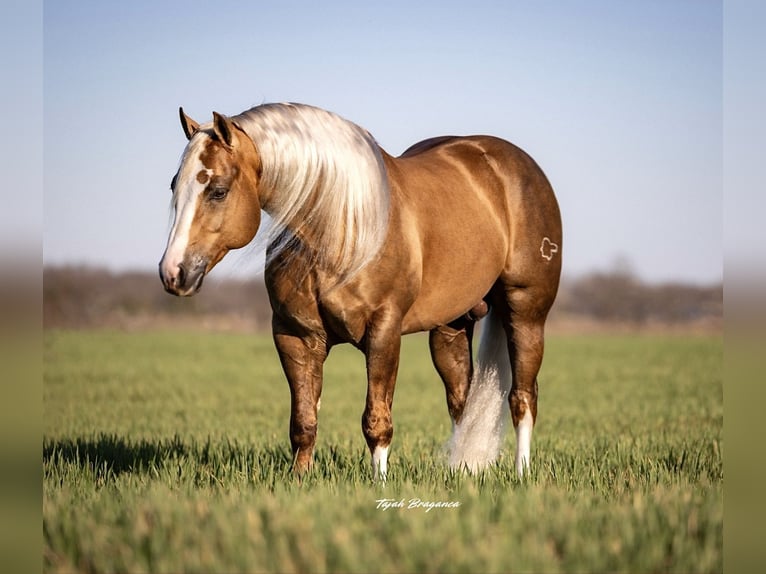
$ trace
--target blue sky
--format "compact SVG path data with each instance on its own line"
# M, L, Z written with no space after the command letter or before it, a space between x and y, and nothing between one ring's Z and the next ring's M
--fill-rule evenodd
M112 269L157 269L169 228L169 185L185 143L176 115L179 104L197 120L207 121L214 110L230 115L267 101L298 101L330 109L367 128L388 152L396 155L418 140L441 134L489 133L512 141L529 152L547 172L561 204L565 235L564 273L570 276L611 268L619 258L627 258L641 277L651 281L716 281L722 278L722 97L722 3L695 1L419 2L140 2L45 2L43 15L44 197L44 263L105 265ZM246 252L230 254L214 276L259 272L259 262Z

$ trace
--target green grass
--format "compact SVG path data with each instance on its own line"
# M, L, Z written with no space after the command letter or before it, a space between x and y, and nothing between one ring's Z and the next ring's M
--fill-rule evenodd
M498 465L477 477L452 472L445 466L443 448L450 431L443 388L430 363L426 337L405 337L394 409L395 432L387 485L372 484L360 420L366 388L362 355L347 346L334 349L327 364L314 470L301 482L291 476L288 440L289 392L269 336L173 333L46 332L44 347L44 436L43 559L46 572L700 572L722 572L723 506L722 340L715 337L586 336L549 338L540 379L540 409L533 442L531 474L523 481L516 477L512 465L513 433L509 434ZM460 503L458 508L406 508L411 500ZM383 498L406 503L404 509L382 510L376 501Z

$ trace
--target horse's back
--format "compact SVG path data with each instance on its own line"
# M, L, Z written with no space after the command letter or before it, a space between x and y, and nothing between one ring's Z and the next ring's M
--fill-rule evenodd
M429 150L439 145L455 139L460 139L459 136L452 136L448 135L446 136L439 136L420 141L407 148L400 156L401 158L414 156Z
M427 139L413 145L395 160L400 169L403 192L413 209L418 210L424 220L435 219L428 216L436 209L443 218L445 209L456 211L455 218L463 218L464 224L455 223L463 233L477 231L499 218L503 227L509 231L526 220L532 226L560 236L560 214L553 190L546 176L532 157L519 147L501 138L484 135L469 136L444 136ZM465 217L476 211L480 216L474 221ZM443 231L448 229L441 220L439 226Z

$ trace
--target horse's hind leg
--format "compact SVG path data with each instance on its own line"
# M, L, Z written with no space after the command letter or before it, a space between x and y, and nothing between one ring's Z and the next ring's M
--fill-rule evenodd
M543 323L532 323L526 324L515 321L512 326L512 349L511 361L513 376L513 381L509 397L511 415L516 435L516 451L515 460L517 471L521 476L530 463L530 456L532 432L537 416L538 390L537 376L542 362L544 346L543 331L544 327Z
M538 390L537 376L541 366L544 352L544 324L550 304L547 299L536 296L534 289L514 288L507 294L507 302L510 307L505 324L508 337L508 342L512 373L512 382L509 398L510 409L516 436L516 447L515 462L518 474L523 476L530 463L530 456L532 432L537 416Z
M472 349L472 340L475 321L468 318L463 318L448 325L438 327L430 331L429 338L429 345L434 365L444 384L448 409L453 423L459 423L462 416L473 372Z

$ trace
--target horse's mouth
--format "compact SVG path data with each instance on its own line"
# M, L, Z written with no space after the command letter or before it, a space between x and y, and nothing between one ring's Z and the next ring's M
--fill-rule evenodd
M193 283L184 291L177 294L180 296L187 297L192 296L199 292L202 286L203 281L206 274L203 266L201 269L187 280L187 283Z
M166 277L161 274L162 281L166 292L179 297L189 297L195 295L200 290L207 271L207 265L201 264L192 268L191 271L186 271L185 267L179 265L179 271L174 277Z

